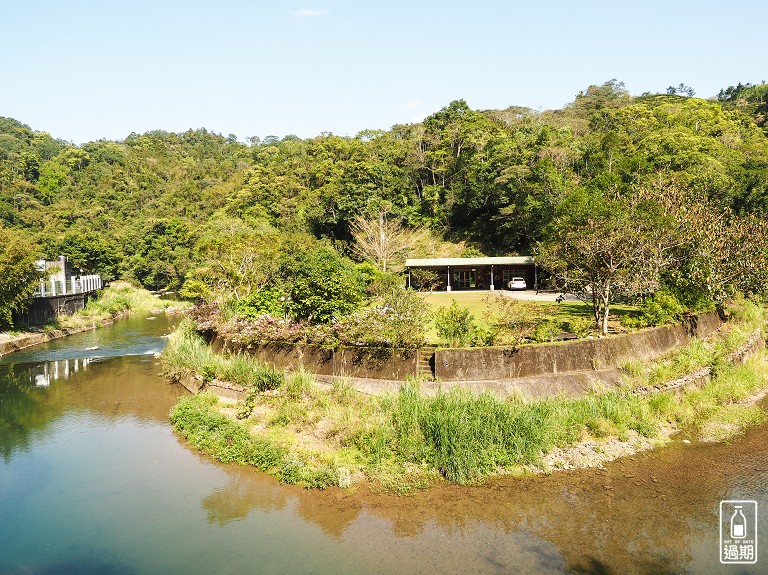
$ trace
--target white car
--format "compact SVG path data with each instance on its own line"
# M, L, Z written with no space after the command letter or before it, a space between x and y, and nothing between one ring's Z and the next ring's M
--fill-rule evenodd
M527 290L527 285L525 279L522 277L514 277L508 282L507 287L511 290Z

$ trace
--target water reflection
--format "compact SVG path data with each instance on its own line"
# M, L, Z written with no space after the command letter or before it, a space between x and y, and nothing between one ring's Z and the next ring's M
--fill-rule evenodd
M768 455L765 451L768 425L761 425L731 444L677 444L612 463L602 470L578 470L537 477L498 479L481 486L468 487L443 485L407 498L375 493L364 487L354 492L335 489L319 492L278 485L277 481L245 468L227 466L227 480L200 500L210 522L222 527L256 514L289 507L305 522L319 526L325 535L352 549L365 548L366 557L390 573L392 545L396 545L400 572L549 573L612 574L718 573L718 509L720 499L756 499L760 508L768 503ZM759 566L743 566L742 573L763 573ZM768 517L764 516L758 532L768 532Z
M149 356L95 358L78 356L82 349L39 350L35 363L0 364L0 450L6 461L0 468L0 573L238 573L259 571L265 573L548 573L613 574L718 573L718 508L720 499L755 499L762 510L768 503L768 425L760 426L728 445L681 444L614 462L602 470L576 470L548 476L500 479L472 487L444 485L404 498L368 489L312 491L279 484L274 478L237 465L220 465L190 449L168 427L168 411L183 391L159 377L160 366ZM760 573L764 558L755 566L743 566L739 573ZM762 514L758 532L768 534L768 514ZM144 333L141 349L148 349L152 334Z
M45 362L35 365L31 370L30 381L38 387L49 387L52 381L65 380L82 370L86 370L87 366L94 361L99 361L100 358L75 358L56 361Z

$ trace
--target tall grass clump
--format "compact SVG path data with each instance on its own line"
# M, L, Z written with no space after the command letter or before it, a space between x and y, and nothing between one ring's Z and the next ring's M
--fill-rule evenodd
M546 403L519 405L504 401L487 392L477 396L462 388L454 388L448 392L440 392L432 398L421 397L415 384L407 384L401 389L399 405L394 417L399 454L404 457L424 457L448 480L459 483L473 482L508 464L532 462L544 449L546 441L546 422L549 409Z
M216 379L236 384L259 392L278 388L285 382L283 373L252 357L242 354L221 355L215 352L196 331L193 322L185 318L170 337L163 353L163 360L166 375L176 379L191 374L201 374L205 382Z
M555 447L564 447L577 442L586 435L594 437L627 436L630 430L649 437L656 433L660 419L646 399L621 391L602 394L593 393L577 399L562 397L526 403L515 400L505 400L488 393L477 395L459 387L428 397L422 396L417 383L409 382L402 386L392 418L398 457L413 463L425 461L436 469L448 480L459 483L472 483L500 469L534 463L540 456Z

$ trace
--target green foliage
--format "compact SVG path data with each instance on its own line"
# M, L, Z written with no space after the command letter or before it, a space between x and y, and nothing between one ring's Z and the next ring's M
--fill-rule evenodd
M283 373L252 357L241 354L220 355L215 353L196 332L194 325L190 320L183 320L170 337L163 354L163 361L166 375L173 378L179 378L190 373L203 374L208 381L216 379L233 383L258 392L278 388L283 384L284 378Z
M643 322L647 325L656 326L663 325L680 321L687 310L674 294L666 290L660 290L644 300L640 307Z
M545 320L537 323L531 334L530 339L535 342L551 342L555 340L559 334L563 331L561 322L553 320Z
M204 129L173 133L158 130L112 142L103 140L76 147L9 118L0 118L0 222L26 232L49 258L67 254L76 267L111 279L123 277L155 289L186 287L185 294L196 299L245 299L253 292L278 286L290 293L296 278L295 316L323 324L357 309L351 275L334 287L335 276L311 279L284 264L306 251L315 254L319 237L343 254L353 253L354 220L383 214L409 231L401 253L416 247L425 257L436 256L442 240L452 238L454 253L500 255L531 252L541 241L557 264L565 259L557 246L574 245L580 232L595 249L608 240L631 256L652 233L659 213L648 209L650 190L668 189L671 194L689 198L716 216L693 221L680 235L692 239L658 270L624 274L612 293L646 297L660 287L656 271L688 308L687 293L720 304L736 291L764 293L766 282L765 245L748 239L766 236L761 220L768 207L768 142L765 135L766 85L735 85L723 90L716 101L662 94L631 97L622 83L615 79L587 87L564 109L540 112L517 107L480 112L457 99L419 123L345 137L324 134L314 138L252 139L250 146ZM436 279L414 274L415 284L430 290ZM369 270L360 267L369 288L375 281ZM578 283L581 272L571 266L570 281ZM724 231L715 227L726 213ZM324 291L333 304L322 307ZM596 201L579 203L587 195Z
M415 268L410 270L411 278L411 287L418 290L431 292L438 288L441 280L439 274L431 270L425 269Z
M200 394L193 396L182 397L170 413L170 420L175 430L183 435L192 446L201 451L208 454L225 463L237 463L243 465L251 465L263 471L273 470L281 464L286 453L285 448L266 439L252 435L246 426L223 415L215 409L217 398L209 394Z
M434 312L434 321L438 336L452 346L459 347L469 345L472 341L473 336L476 328L475 322L470 311L465 308L460 307L456 301L452 300L450 307L441 306Z
M289 301L287 293L278 288L266 288L252 293L246 298L236 302L234 308L237 313L242 316L254 318L260 315L267 314L276 317L280 317L286 315L288 309Z
M22 311L26 306L29 298L34 292L37 281L42 275L37 271L35 263L38 257L38 248L25 233L0 227L0 329L11 327L14 313Z
M487 393L477 395L458 387L428 397L414 380L404 383L398 394L376 397L356 392L348 380L336 380L330 390L317 385L311 375L301 372L292 374L268 395L254 391L245 400L240 415L248 418L233 428L223 421L214 399L196 399L194 405L176 409L185 423L179 428L195 446L227 461L251 462L282 480L317 487L338 484L348 485L350 476L361 471L382 487L401 493L429 485L438 475L459 483L472 483L522 465L538 465L540 457L557 447L564 448L585 439L653 437L661 427L672 425L720 440L764 419L762 412L743 403L768 385L765 353L750 360L745 365L731 366L721 360L765 322L765 310L747 302L737 302L730 333L715 344L696 340L668 358L647 363L635 362L625 370L632 376L625 388L591 393L579 398L556 397L544 400L523 402L515 398L500 398ZM707 365L716 367L712 381L699 387L644 396L631 393L635 386L666 382ZM180 351L179 360L193 364L197 343ZM323 437L322 450L316 447L317 437Z
M357 309L363 299L364 291L364 281L354 266L330 247L319 246L314 249L294 254L285 264L284 272L290 284L289 291L290 300L289 307L291 315L298 319L307 320L312 323L328 323L349 314Z

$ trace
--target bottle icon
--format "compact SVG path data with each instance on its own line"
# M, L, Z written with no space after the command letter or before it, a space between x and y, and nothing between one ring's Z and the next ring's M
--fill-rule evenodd
M747 537L746 528L746 519L741 510L742 506L737 505L731 520L731 537L735 539L741 539Z

